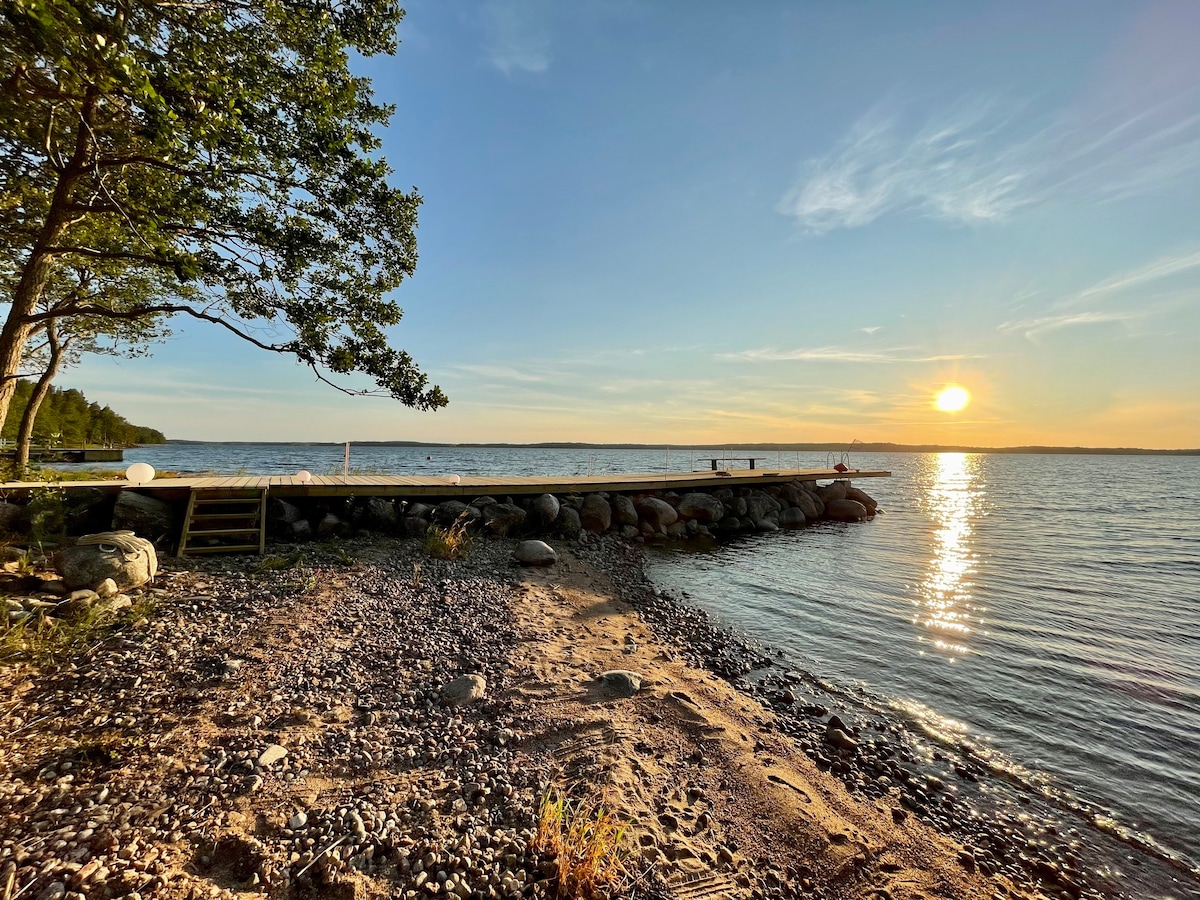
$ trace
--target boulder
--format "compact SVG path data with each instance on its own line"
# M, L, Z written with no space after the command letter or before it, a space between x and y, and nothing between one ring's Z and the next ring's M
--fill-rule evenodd
M636 526L639 520L637 511L632 500L627 495L615 495L611 501L614 516L619 524L623 526Z
M515 529L519 529L526 519L526 511L511 503L494 503L481 507L482 522L485 529L495 535L503 537L507 535Z
M641 677L638 673L627 670L609 670L598 676L601 686L606 692L619 697L631 697L639 691L641 686Z
M688 523L683 521L677 521L665 528L666 536L675 539L683 537L688 533L687 527Z
M529 522L534 528L547 529L552 526L558 517L561 505L558 499L553 494L545 493L529 501L527 508Z
M753 525L755 531L762 532L774 532L779 530L779 526L776 520L772 517L765 517L760 519L754 520Z
M73 535L83 535L100 532L108 528L111 521L116 498L113 494L97 488L68 491L63 499L64 509L64 525L67 533Z
M842 481L835 481L829 485L816 488L816 494L826 505L835 500L841 500L846 498L846 482Z
M725 509L721 502L711 495L697 492L684 495L681 499L677 510L679 515L684 518L706 523L717 522L725 515Z
M645 497L636 502L635 507L641 520L651 525L655 530L664 529L678 520L678 513L670 504L656 497Z
M443 702L450 706L462 706L481 700L485 696L487 684L485 677L477 674L468 674L459 677L444 685L441 692Z
M599 534L607 532L611 526L613 517L612 510L608 500L598 494L589 494L584 499L579 514L582 526L586 530Z
M316 530L317 538L323 540L329 538L338 534L341 528L341 521L338 516L331 512L327 512L323 517L318 524Z
M513 558L522 565L549 566L557 562L557 555L553 548L541 540L526 540L518 544L514 551Z
M75 546L66 548L56 555L55 566L63 581L63 586L69 590L86 588L95 589L110 578L119 590L134 589L152 580L157 572L157 557L153 545L146 539L136 536L130 531L100 533L82 537Z
M878 503L865 492L858 488L853 486L847 485L846 490L846 499L856 501L862 504L867 509L869 514L873 515L878 507Z
M171 505L155 497L130 490L123 490L118 497L114 507L111 527L114 532L127 530L152 542L156 542L173 535L176 529L176 519Z
M394 532L398 526L399 514L393 501L387 498L379 497L369 497L364 502L361 512L361 522L367 528L387 533Z
M782 507L778 501L764 492L755 490L746 498L747 516L756 522L779 512Z
M431 505L421 502L414 502L405 507L405 517L414 517L428 520L434 508Z
M631 539L637 536L638 532L638 529L636 525L621 525L620 530L621 536L625 539Z
M733 497L731 502L727 504L727 513L731 513L739 518L747 516L747 504L746 497L742 495L738 495Z
M795 498L794 506L801 511L808 520L814 520L820 517L823 512L823 505L811 494L799 488Z
M838 499L827 502L825 512L826 516L836 521L847 522L858 522L868 518L868 512L866 507L857 501L845 499Z
M554 527L555 531L566 538L573 539L577 538L582 530L580 513L570 506L562 505Z
M289 536L291 540L302 541L312 540L313 534L313 530L311 524L307 519L301 518L292 523L290 527L291 531Z
M791 529L803 527L806 523L806 518L804 512L798 507L789 507L780 514L779 519L779 527L787 529Z
M405 516L401 524L402 532L405 537L422 537L427 533L429 526L429 522L425 519L418 516Z
M463 516L472 519L476 517L471 515L471 508L466 504L456 500L447 500L434 507L431 514L431 519L435 524L445 527L453 526Z
M23 509L20 505L15 504L4 501L0 501L0 535L13 533L17 531L22 517Z

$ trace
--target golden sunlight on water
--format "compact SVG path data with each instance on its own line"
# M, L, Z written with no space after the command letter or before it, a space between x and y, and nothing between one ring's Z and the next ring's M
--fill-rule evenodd
M965 453L942 453L929 456L928 486L923 502L935 525L928 569L913 601L919 610L913 622L923 627L929 636L920 639L953 661L969 653L970 621L972 583L970 579L976 561L972 543L973 526L982 498L979 483L979 456Z

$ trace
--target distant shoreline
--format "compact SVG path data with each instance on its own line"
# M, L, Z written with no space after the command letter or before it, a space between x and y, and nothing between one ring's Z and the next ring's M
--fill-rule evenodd
M551 449L641 450L712 450L717 447L731 451L893 453L930 453L947 452L1003 454L1074 455L1109 455L1200 456L1200 448L1190 449L1103 448L1044 446L982 447L959 445L918 445L887 443L861 443L849 448L846 444L801 443L794 444L768 443L703 444L546 442L528 443L480 442L356 441L349 442L356 446L440 448ZM164 444L195 445L269 445L338 446L345 442L333 441L213 441L169 439Z

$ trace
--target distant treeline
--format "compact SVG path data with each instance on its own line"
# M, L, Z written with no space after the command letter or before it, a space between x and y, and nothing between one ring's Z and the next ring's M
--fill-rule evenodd
M789 444L765 443L658 444L557 442L521 443L487 442L457 443L409 441L352 441L355 446L378 446L440 448L490 448L644 450L706 450L837 453L927 453L950 452L1013 454L1143 455L1200 456L1200 448L1189 449L1099 448L1048 446L980 447L953 445L912 445L880 442L848 444L802 443ZM191 444L219 443L232 444L307 444L317 446L344 442L291 442L245 441L213 442L186 440L173 440L168 443Z
M33 443L38 446L82 447L86 445L123 446L164 443L166 439L162 433L153 429L134 425L108 407L89 402L80 391L51 389L39 410L33 433ZM19 379L11 408L1 435L5 441L14 441L33 386L32 382Z

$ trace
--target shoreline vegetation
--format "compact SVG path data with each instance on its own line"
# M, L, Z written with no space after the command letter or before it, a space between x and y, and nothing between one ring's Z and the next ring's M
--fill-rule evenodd
M703 444L546 442L530 443L474 442L364 441L350 441L352 446L434 448L653 450L712 450L716 447L731 451L809 452L844 453L904 453L937 453L941 452L1011 454L1200 456L1200 449L1104 448L1049 446L984 447L961 445L916 445L881 442L859 443L852 446L830 443L759 443ZM338 446L347 442L329 441L209 441L167 438L163 443L167 445L217 445L244 446L249 445Z
M166 559L156 583L132 597L138 614L73 654L38 664L9 655L0 677L8 702L0 710L0 730L11 736L0 752L0 866L15 895L83 900L105 897L421 897L866 898L1037 897L1037 879L1068 879L1071 865L1047 855L1037 870L1024 870L1002 834L957 841L910 809L935 786L882 788L896 761L845 711L819 724L816 739L799 736L783 690L753 691L742 676L768 662L759 650L723 635L706 617L656 592L645 576L642 551L609 537L559 545L556 565L521 569L511 563L515 539L489 538L452 561L426 556L419 541L377 537L331 544L278 546L267 559Z

